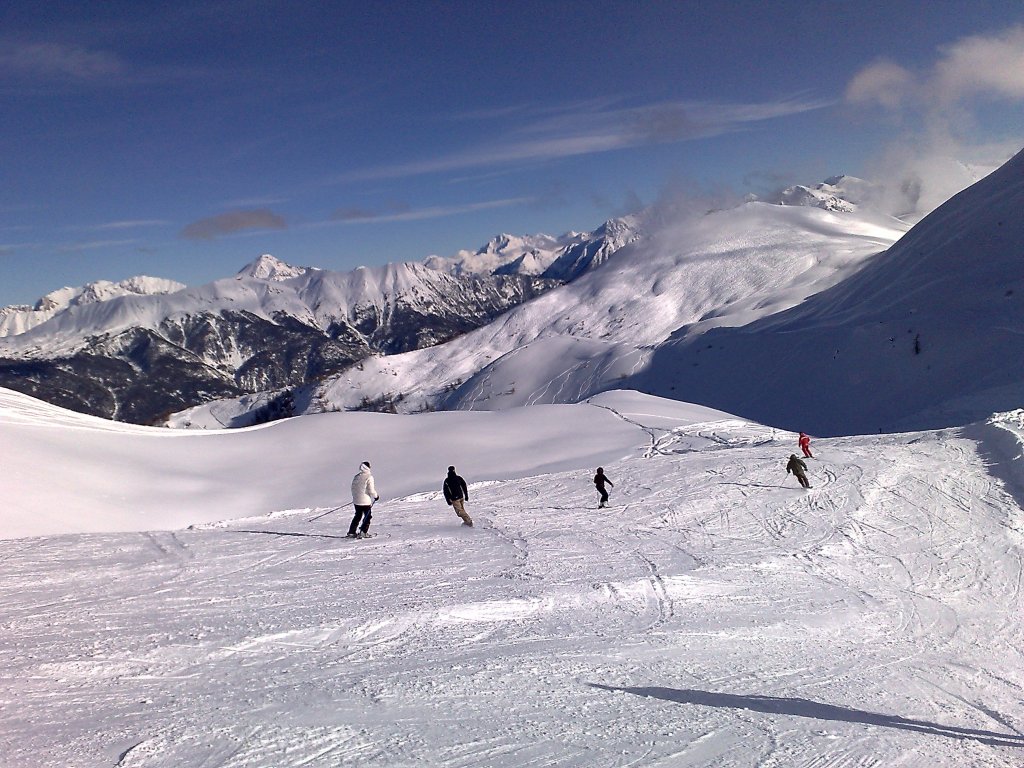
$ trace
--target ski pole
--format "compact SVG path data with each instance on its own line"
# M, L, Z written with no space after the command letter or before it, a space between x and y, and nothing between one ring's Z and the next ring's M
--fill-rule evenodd
M307 522L311 522L315 521L332 513L339 510L349 504L342 504L325 512L307 520Z

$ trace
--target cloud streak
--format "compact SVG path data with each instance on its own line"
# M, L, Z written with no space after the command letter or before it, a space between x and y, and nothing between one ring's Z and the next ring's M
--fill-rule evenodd
M533 202L533 197L519 197L450 206L432 206L416 209L397 206L391 210L379 212L358 208L339 209L331 217L332 221L347 224L363 224L417 221L433 219L506 207Z
M89 82L100 81L123 75L126 69L124 62L115 54L109 51L88 49L81 46L47 42L36 42L32 43L7 41L0 49L0 75L13 78Z
M134 239L115 239L113 240L105 240L83 241L62 245L57 248L57 252L62 253L72 253L87 250L96 250L109 248L113 248L136 244L138 241Z
M132 86L172 85L223 82L232 75L225 69L213 70L192 65L148 64L137 57L127 58L109 47L86 46L81 44L47 41L27 41L0 37L0 83L21 87L44 88L100 88Z
M90 229L97 231L110 231L125 230L139 228L144 228L168 225L170 222L163 220L126 220L122 221L116 221L92 226Z
M339 183L408 177L427 174L559 159L658 144L674 143L711 137L745 129L753 124L831 106L832 101L798 97L773 102L726 104L680 101L616 108L605 102L591 102L535 119L495 141L429 159L352 171L334 178L332 182Z
M180 237L191 240L209 240L250 230L282 230L287 228L287 223L282 217L267 209L254 209L256 210L233 211L202 219L188 225L181 230Z

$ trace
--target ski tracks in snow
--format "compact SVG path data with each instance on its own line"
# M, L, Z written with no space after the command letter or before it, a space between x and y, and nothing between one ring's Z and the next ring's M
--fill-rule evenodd
M337 516L308 521L311 510L172 534L84 536L0 543L5 637L0 643L10 673L0 680L0 700L18 702L19 719L0 728L0 750L21 765L114 765L125 768L375 765L746 766L1019 765L1024 753L1020 543L1004 519L1017 506L983 468L975 444L957 432L819 440L808 492L784 474L793 436L736 419L665 429L644 427L651 441L636 457L607 466L613 506L598 510L591 469L470 486L475 528L464 528L435 492L391 500L373 519L378 538L348 541Z

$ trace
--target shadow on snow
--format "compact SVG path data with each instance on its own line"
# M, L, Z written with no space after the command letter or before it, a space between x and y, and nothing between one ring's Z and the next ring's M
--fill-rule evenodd
M259 534L279 536L339 539L345 539L349 537L343 535L335 535L306 533L266 530L241 529L229 529L229 532L251 534Z
M893 728L949 738L974 740L992 746L1024 748L1024 734L1004 733L945 725L933 722L827 704L799 698L729 694L687 689L677 689L662 687L619 687L590 683L591 687L611 691L620 691L644 697L657 698L678 703L729 709L739 709L770 714L795 716L828 721L858 723Z

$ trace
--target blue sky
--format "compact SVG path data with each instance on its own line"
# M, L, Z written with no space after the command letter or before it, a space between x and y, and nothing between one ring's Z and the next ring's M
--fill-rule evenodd
M936 156L990 161L1024 145L1024 6L1019 0L955 2L469 2L111 2L51 3L7 0L0 12L0 304L29 302L55 287L146 274L197 284L230 275L264 251L295 264L343 269L476 248L495 234L587 230L667 194L730 196L847 173L876 179L900 166L939 167Z

